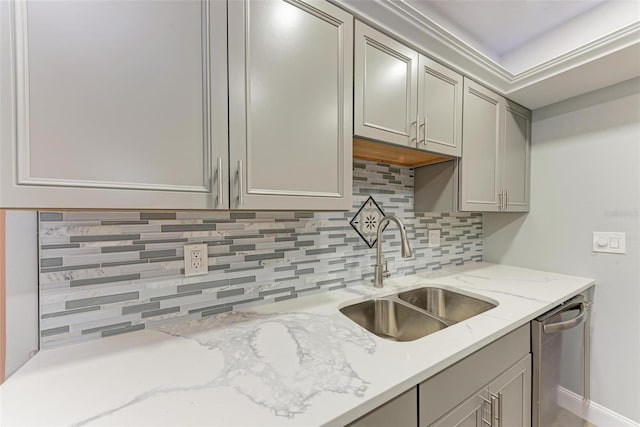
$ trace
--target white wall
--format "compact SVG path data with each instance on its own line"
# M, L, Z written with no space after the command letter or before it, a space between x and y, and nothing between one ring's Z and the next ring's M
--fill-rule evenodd
M640 79L637 78L583 95L534 111L532 137L531 211L528 215L506 214L484 214L485 243L484 260L590 277L597 279L592 324L591 400L638 423L640 419L640 111ZM591 251L593 231L626 231L627 255L595 253Z
M8 377L27 361L38 349L38 272L37 231L37 212L15 211L6 211L6 366L6 376Z

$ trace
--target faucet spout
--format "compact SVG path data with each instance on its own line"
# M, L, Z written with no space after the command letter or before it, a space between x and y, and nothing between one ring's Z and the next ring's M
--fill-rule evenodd
M394 215L386 215L380 222L378 226L377 233L376 256L375 275L374 286L379 288L383 287L383 279L390 276L390 272L383 270L382 253L382 234L385 227L389 222L395 223L398 227L400 231L401 245L401 254L403 258L411 257L413 253L406 234L406 229L404 224L401 219Z

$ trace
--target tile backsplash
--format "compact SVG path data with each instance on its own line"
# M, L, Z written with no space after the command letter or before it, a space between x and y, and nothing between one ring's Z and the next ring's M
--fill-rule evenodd
M414 253L411 259L400 258L399 237L396 227L391 224L385 232L383 252L393 275L404 275L482 260L482 216L478 213L413 213L413 169L362 161L353 161L353 209L349 212L247 212L243 211L143 212L41 212L39 224L40 252L40 320L41 347L46 348L138 330L168 322L204 317L252 305L268 303L341 288L372 279L375 253L348 223L367 198L372 196L386 214L394 213L404 220ZM183 277L183 245L188 242L204 242L208 244L209 272L206 276ZM428 228L441 228L441 247L428 249L427 232Z

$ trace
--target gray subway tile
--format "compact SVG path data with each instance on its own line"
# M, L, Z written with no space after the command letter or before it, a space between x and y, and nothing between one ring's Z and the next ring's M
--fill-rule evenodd
M295 247L299 247L312 246L316 243L315 242L311 240L312 241L298 241L294 243Z
M314 268L307 268L303 269L300 269L295 271L294 274L299 275L310 274L314 273Z
M141 260L137 259L139 260L120 261L114 262L106 262L101 264L102 267L107 267L120 266L136 264L144 264L148 263L148 260L144 259L145 260Z
M243 288L240 288L236 289L231 289L217 292L217 298L221 299L227 297L240 295L244 294L244 290Z
M202 290L197 290L195 291L185 292L178 294L174 294L162 296L154 297L150 298L150 302L159 301L170 299L180 298L184 297L197 295L202 294Z
M105 331L108 330L122 328L130 326L132 322L130 321L126 321L128 322L122 322L108 325L91 328L83 330L82 330L81 334L84 335L92 333Z
M87 298L74 300L70 300L65 302L65 309L72 309L106 304L131 300L135 300L139 298L139 292L132 292Z
M256 277L255 275L253 276L247 276L230 279L229 282L230 285L236 285L240 284L251 283L256 281Z
M80 248L80 244L76 243L72 244L51 244L41 245L41 249L44 250L63 249L67 249Z
M202 311L201 317L205 317L232 311L234 307L230 306L224 306L226 307L222 307L206 311Z
M70 281L70 287L93 285L107 283L125 281L135 280L140 279L140 273L134 274L118 275L112 276L91 278L87 279L79 279Z
M173 239L155 239L135 240L134 239L133 244L148 244L167 243L171 243L188 242L188 238L175 238Z
M94 235L72 236L70 238L70 243L87 242L113 241L123 241L140 239L140 234L111 234L107 235Z
M103 337L107 337L121 334L145 329L145 324L136 324L138 325L133 325L128 327L110 330L108 330L101 332L101 336Z
M65 326L53 328L41 330L40 336L43 337L47 337L49 336L61 334L69 332L70 329L69 325Z
M53 267L62 266L63 262L63 260L60 256L56 258L44 258L40 260L40 266L43 267Z
M177 293L188 292L198 290L208 289L216 287L225 286L229 284L229 279L223 279L219 280L211 281L182 285L177 286Z
M240 244L238 245L231 245L229 249L231 252L244 251L248 251L255 250L256 246L255 244Z
M331 248L326 248L314 249L306 250L306 255L326 254L327 253L335 253L337 248L333 247L329 247Z
M290 228L284 228L282 229L261 229L260 228L259 233L264 235L273 234L283 234L294 233L296 229Z
M171 307L152 311L144 312L142 314L142 318L146 318L158 316L168 314L175 313L180 311L180 306L175 306L177 307Z
M249 255L245 256L245 260L248 261L264 260L271 259L284 258L284 253L264 253L266 254L261 254Z
M110 246L102 247L101 250L102 253L111 253L122 252L137 251L141 251L145 249L145 245L128 245L126 246Z
M69 315L99 310L101 308L98 306L92 306L94 307L90 307L68 310L62 311L42 314L41 319L51 318Z
M179 224L161 225L161 232L175 232L198 231L207 231L216 229L216 223L207 223L205 224Z
M75 265L58 267L46 268L42 268L40 272L45 273L67 271L86 269L92 269L99 268L101 264L88 264L84 265Z
M148 224L148 221L134 220L102 220L100 225L144 225Z
M139 304L127 306L122 307L122 314L124 315L143 312L144 311L152 310L160 308L160 302L148 302L150 303Z
M63 219L63 214L59 212L41 212L40 211L39 216L40 221L62 221Z
M144 251L139 254L140 259L145 259L165 257L175 257L176 255L176 249L169 249L165 250L162 250Z
M288 295L277 297L273 300L276 302L282 301L290 299L293 299L297 297L297 294L295 293L290 294L292 295Z
M142 212L144 213L140 213L140 219L145 220L175 220L176 218L176 213L174 212Z
M256 217L256 213L254 212L231 212L230 215L230 219L234 220L237 219L255 219Z

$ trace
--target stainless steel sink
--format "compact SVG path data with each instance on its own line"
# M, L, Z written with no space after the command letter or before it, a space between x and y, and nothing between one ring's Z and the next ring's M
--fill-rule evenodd
M495 304L445 289L433 287L424 287L376 299L369 300L341 308L342 313L362 327L380 337L396 341L411 341L431 334L458 322L465 320L495 307Z
M396 296L401 300L444 319L454 322L460 322L491 309L497 306L495 304L445 289L433 287L426 287L400 293Z
M390 299L375 299L345 307L339 310L344 314L362 327L380 337L396 341L411 341L448 327L447 325L435 318Z

